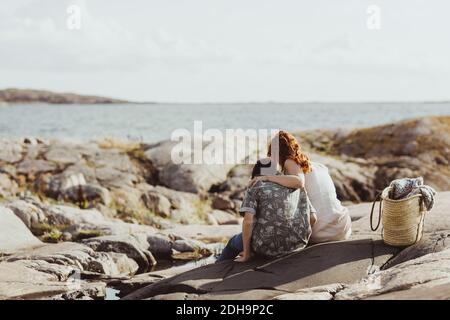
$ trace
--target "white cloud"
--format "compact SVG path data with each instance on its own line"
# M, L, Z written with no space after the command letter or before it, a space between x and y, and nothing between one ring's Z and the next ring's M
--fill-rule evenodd
M218 0L213 2L204 0L185 2L172 2L153 0L110 1L98 0L6 0L10 5L0 8L0 69L3 75L0 79L0 86L46 86L50 89L57 89L95 92L133 99L183 101L215 100L224 101L249 100L297 100L370 99L374 97L373 88L377 88L379 100L420 98L425 99L442 99L447 93L444 83L450 81L450 42L443 41L450 27L444 9L450 9L448 2L436 0L435 8L422 1L379 1L384 13L382 28L379 32L370 32L365 28L366 4L360 1L346 0L345 5L319 0L313 3L304 1L287 1L282 5L276 0L236 2ZM75 3L82 7L82 28L78 31L71 31L66 28L67 6ZM420 89L413 92L405 87L406 82ZM391 88L396 86L400 91L392 93Z

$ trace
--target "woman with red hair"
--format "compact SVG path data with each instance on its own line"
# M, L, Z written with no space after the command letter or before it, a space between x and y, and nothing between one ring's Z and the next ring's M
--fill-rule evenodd
M276 166L280 168L283 175L261 175L252 179L249 185L250 186L254 185L257 181L271 181L289 188L304 188L305 184L304 174L311 172L311 160L302 151L300 145L295 137L291 134L285 131L280 131L272 140L268 148L268 155L271 159L265 159L272 164L272 170L274 170Z

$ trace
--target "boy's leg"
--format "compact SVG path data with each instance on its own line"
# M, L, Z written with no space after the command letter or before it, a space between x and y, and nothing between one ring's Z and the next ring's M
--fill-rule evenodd
M231 260L238 256L239 253L243 251L243 246L242 235L241 233L234 236L230 239L220 255L217 259L216 262L227 260Z

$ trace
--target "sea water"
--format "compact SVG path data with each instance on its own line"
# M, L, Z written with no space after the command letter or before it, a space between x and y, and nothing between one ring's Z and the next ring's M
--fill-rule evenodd
M154 142L169 139L175 129L183 128L193 130L194 120L202 120L203 128L234 129L283 129L289 131L297 131L313 129L364 127L431 115L450 115L450 103L246 103L244 104L127 104L87 105L13 104L0 106L0 137L32 137L89 140L107 137L128 140Z

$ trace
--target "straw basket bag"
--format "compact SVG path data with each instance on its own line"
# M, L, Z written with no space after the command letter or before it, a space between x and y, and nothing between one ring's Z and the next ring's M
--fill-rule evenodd
M419 241L422 237L423 232L424 218L426 211L422 203L422 195L418 194L404 199L396 200L389 199L388 195L391 188L389 187L384 189L374 202L372 208L370 219L371 227L372 231L376 231L380 224L380 219L382 222L382 238L385 243L392 246L409 246ZM378 223L374 229L373 225L373 212L378 198L380 198Z

